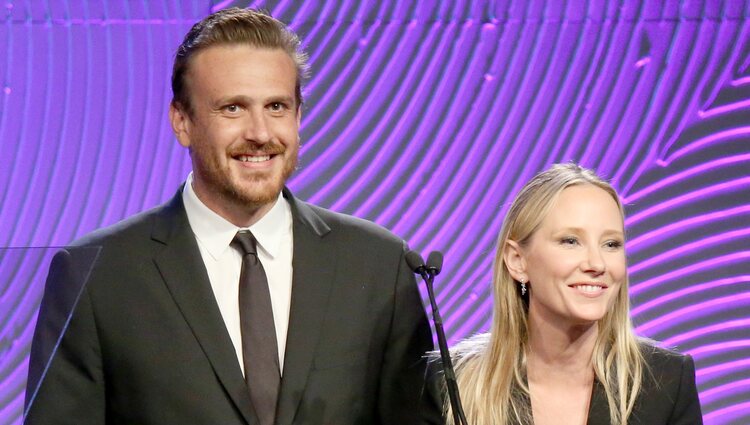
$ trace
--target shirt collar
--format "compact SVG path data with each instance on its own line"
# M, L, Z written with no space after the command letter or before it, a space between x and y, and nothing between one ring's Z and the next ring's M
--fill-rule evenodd
M290 206L280 193L273 207L257 222L248 228L239 228L209 208L199 199L192 186L193 176L192 171L186 180L182 195L183 200L190 225L197 239L214 259L218 258L228 249L237 231L242 230L250 230L256 239L259 247L273 259L278 255L284 238L290 236L292 219Z

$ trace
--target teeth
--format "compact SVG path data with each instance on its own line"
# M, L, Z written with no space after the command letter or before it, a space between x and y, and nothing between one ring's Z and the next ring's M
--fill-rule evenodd
M576 288L581 291L591 293L596 292L602 289L602 287L601 286L591 285L577 285Z
M258 156L239 155L238 159L243 162L254 162L256 163L270 160L270 155Z

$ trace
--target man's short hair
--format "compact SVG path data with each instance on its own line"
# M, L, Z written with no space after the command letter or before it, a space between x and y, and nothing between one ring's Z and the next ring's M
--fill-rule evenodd
M264 12L248 9L243 9L235 7L218 11L208 16L193 26L177 49L174 62L172 76L173 105L184 109L189 114L193 114L189 91L186 86L185 79L193 55L206 48L219 45L246 44L256 47L283 50L292 58L296 67L296 75L295 95L298 108L302 105L301 82L308 74L307 54L301 49L299 37L282 23Z

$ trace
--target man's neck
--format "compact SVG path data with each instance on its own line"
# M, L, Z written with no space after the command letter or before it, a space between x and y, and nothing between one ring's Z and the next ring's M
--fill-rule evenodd
M241 228L246 228L255 224L269 212L273 207L277 200L271 202L260 204L253 204L239 203L234 200L220 195L219 197L202 195L200 188L196 187L194 180L193 185L194 191L199 200L208 208L234 225Z

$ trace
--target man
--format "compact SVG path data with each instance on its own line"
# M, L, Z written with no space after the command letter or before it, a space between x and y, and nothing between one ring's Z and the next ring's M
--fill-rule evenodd
M166 204L84 237L53 261L32 349L27 403L31 402L26 422L30 424L409 424L418 422L416 408L424 376L423 354L431 348L431 336L413 276L404 261L405 243L373 223L337 214L295 199L283 185L297 164L302 100L300 86L306 64L296 36L277 20L253 10L229 9L211 15L193 27L177 51L173 73L174 98L168 115L178 141L190 151L193 171L175 197ZM72 299L60 282L70 275L71 251L79 247L100 247L99 255L67 325L59 300ZM53 336L67 326L57 349Z

